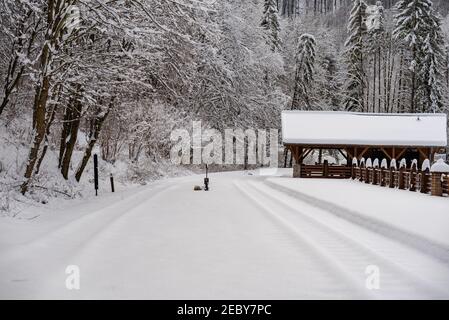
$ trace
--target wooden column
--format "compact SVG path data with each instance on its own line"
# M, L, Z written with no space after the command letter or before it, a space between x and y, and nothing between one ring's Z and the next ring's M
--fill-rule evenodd
M324 160L323 167L323 175L324 177L328 177L329 175L328 160L326 160L328 159Z
M373 167L372 172L373 172L372 175L372 183L375 185L379 184L378 183L378 169L377 167Z
M371 169L367 167L365 169L365 183L367 184L371 183L371 177L370 175Z
M432 172L431 177L431 195L436 196L441 196L443 195L442 188L442 183L441 179L442 173L436 172Z
M390 167L389 176L389 186L390 188L394 188L395 186L394 179L395 181L395 170L391 168Z
M298 178L301 177L301 164L294 164L293 167L293 176L294 178Z
M424 172L421 172L421 177L420 181L421 185L420 192L423 193L427 193L429 192L428 188L428 184L429 176L426 171L422 171Z
M402 190L406 189L405 188L405 171L404 167L402 167L399 169L398 184L398 188Z
M410 185L409 190L412 191L416 191L416 177L417 173L416 166L414 165L412 165L410 173Z

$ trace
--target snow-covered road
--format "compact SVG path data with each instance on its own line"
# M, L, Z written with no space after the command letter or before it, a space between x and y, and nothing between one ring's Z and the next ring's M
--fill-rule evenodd
M203 177L197 176L171 179L113 196L107 196L63 210L60 224L47 216L22 223L0 221L0 230L5 232L0 241L0 298L63 298L86 299L94 298L205 299L275 299L424 298L449 298L449 262L416 246L398 240L374 226L367 228L365 223L355 223L323 207L304 200L274 185L275 178L238 172L211 175L211 192L193 192L193 185L201 183ZM66 268L70 265L77 265L80 271L80 290L66 289ZM369 290L366 284L372 280L373 270L379 270L380 289ZM444 254L446 248L442 243L440 248ZM17 240L9 239L17 232ZM371 222L361 215L360 220ZM360 183L361 189L370 187Z

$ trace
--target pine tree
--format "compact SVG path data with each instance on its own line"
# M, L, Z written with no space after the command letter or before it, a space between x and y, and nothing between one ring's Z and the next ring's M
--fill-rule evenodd
M261 25L263 28L267 30L268 34L268 43L271 47L272 51L276 51L276 50L280 49L280 27L278 17L278 11L277 7L276 0L265 0L263 17Z
M299 40L296 63L296 71L293 96L292 101L292 109L298 109L303 100L307 109L311 109L311 100L309 94L309 89L314 80L315 66L315 62L316 52L315 54L316 42L314 36L307 34L302 34Z
M299 14L299 10L300 0L277 0L276 2L280 3L282 16L293 17L291 16L296 16Z
M397 8L399 12L395 17L396 21L396 28L393 32L396 38L404 42L407 47L410 54L409 62L409 66L411 81L411 96L410 98L411 112L422 111L437 111L442 105L442 96L441 92L442 88L442 75L441 71L444 60L444 42L442 34L440 17L433 11L431 0L402 0L397 3Z
M346 96L344 104L346 110L354 110L365 111L364 91L365 87L366 77L364 68L365 50L365 40L366 32L365 15L367 6L365 2L361 0L355 0L350 16L348 27L349 36L345 44L346 49L345 53L348 66L348 76L346 86Z
M372 107L372 112L380 111L382 99L381 94L381 78L382 66L381 64L383 48L386 45L385 40L385 19L384 8L381 2L377 1L376 5L370 6L367 9L367 14L366 23L368 36L367 37L367 45L369 52L372 57L373 71ZM367 108L369 112L369 103L367 100ZM383 100L387 100L385 96ZM377 110L376 107L376 102L377 104Z
M419 75L422 80L423 88L423 95L424 99L422 109L423 112L435 112L443 110L443 103L444 73L443 75L445 58L445 42L442 34L440 18L434 13L432 8L430 8L429 23L427 32L422 49L422 63L419 71Z
M334 110L336 111L340 109L340 99L341 85L337 75L338 75L339 71L339 66L338 62L336 58L332 53L329 53L320 59L321 65L321 72L316 73L321 75L319 81L316 85L317 90L317 94L320 98L320 103L330 108L330 110Z

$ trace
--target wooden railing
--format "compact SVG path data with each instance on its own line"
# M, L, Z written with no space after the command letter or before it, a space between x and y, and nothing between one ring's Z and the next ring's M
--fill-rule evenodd
M326 161L322 164L308 165L301 164L298 168L298 172L294 172L294 176L304 178L337 178L341 179L350 178L369 184L377 185L390 188L396 188L402 190L406 190L439 196L449 196L449 174L435 173L431 173L429 169L422 171L416 169L416 164L409 168L403 166L398 170L394 167L389 168L369 167L359 167L355 165L351 167L334 165L329 165Z
M352 178L367 183L392 188L396 188L404 190L417 191L424 193L430 193L431 189L431 173L428 171L419 171L407 169L396 170L392 169L367 168L352 167Z
M442 191L443 195L449 196L449 175L443 175L442 178Z
M419 192L426 194L431 194L437 196L449 196L449 175L436 172L431 173L428 168L426 171L416 170L416 166L409 168L402 167L398 170L394 168L387 169L385 168L369 168L353 166L351 173L351 178L365 183L404 190Z
M342 179L351 177L351 167L329 165L326 163L319 165L300 165L300 177L303 178L338 178Z

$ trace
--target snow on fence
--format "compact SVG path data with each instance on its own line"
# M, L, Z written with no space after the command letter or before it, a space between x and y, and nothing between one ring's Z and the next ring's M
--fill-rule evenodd
M426 194L431 194L437 196L449 196L449 165L445 164L443 160L440 160L430 167L430 162L426 160L421 168L417 168L417 161L413 160L409 166L407 166L406 160L402 159L398 169L395 158L390 162L390 166L387 165L387 161L384 158L380 167L378 158L374 160L373 165L371 165L371 159L360 161L360 165L356 159L353 161L350 175L353 180L357 180L365 183L403 190L416 191Z

